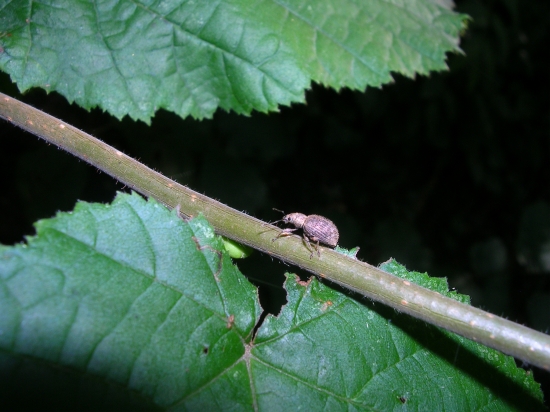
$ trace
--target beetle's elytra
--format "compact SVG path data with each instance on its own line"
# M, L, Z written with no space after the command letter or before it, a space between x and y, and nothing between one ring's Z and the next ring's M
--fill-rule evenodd
M292 213L284 216L282 220L284 223L291 224L296 228L288 228L283 230L274 240L282 236L286 236L291 234L296 230L303 229L304 239L309 243L310 241L316 243L315 249L320 257L319 244L323 244L333 248L337 245L339 237L339 233L337 228L333 222L327 218L317 215L311 215L307 216L301 213Z

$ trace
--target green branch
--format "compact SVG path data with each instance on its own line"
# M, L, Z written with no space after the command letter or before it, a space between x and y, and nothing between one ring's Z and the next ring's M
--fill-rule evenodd
M432 324L436 325L550 371L550 336L546 335L470 306L461 303L387 273L364 262L359 261L326 248L321 248L321 256L310 258L310 252L304 245L301 238L292 236L273 242L281 230L198 193L160 174L93 137L59 120L10 97L0 93L0 116L18 126L69 152L99 169L140 193L156 199L170 208L179 208L181 215L194 216L202 212L219 234L288 262L377 301Z

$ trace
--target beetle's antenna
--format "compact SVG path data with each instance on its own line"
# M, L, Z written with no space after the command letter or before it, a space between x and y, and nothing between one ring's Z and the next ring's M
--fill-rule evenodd
M284 211L274 208L272 208L272 209L281 213L284 215L285 213ZM272 224L273 224L273 225L282 221L284 220L282 219L269 223Z

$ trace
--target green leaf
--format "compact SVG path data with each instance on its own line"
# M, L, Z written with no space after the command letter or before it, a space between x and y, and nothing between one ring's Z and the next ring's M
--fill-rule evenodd
M449 291L449 286L446 278L431 277L426 273L422 273L414 271L409 271L402 265L395 261L395 259L391 259L379 265L380 269L387 272L404 279L410 280L412 282L436 292L465 304L470 304L470 300L469 296L458 293L454 291Z
M32 87L41 87L48 91L56 91L85 108L98 106L120 118L126 115L148 122L158 109L163 108L183 116L210 117L218 107L247 115L253 110L264 112L275 110L281 105L304 101L304 92L313 81L338 89L344 87L363 89L367 86L378 87L392 80L391 71L411 76L446 69L445 53L458 50L458 37L467 17L451 12L450 3L420 0L397 3L389 0L363 1L340 0L270 1L233 0L190 2L181 0L133 2L118 0L108 2L60 1L29 3L0 0L0 48L0 68L8 73L23 92Z
M136 195L118 195L112 205L78 203L73 213L60 213L55 218L37 222L37 236L27 239L28 244L0 248L0 399L26 406L30 401L26 393L47 393L57 408L117 409L157 408L179 410L294 410L306 404L309 410L385 410L403 408L417 410L538 410L543 405L540 390L530 374L515 367L514 359L371 302L350 297L318 282L314 277L305 283L292 276L287 279L288 302L277 317L268 315L261 325L257 292L231 262L221 240L202 217L185 222L153 200L147 202ZM390 261L383 269L411 277L402 266ZM436 287L445 289L444 282L435 280ZM37 405L43 406L44 398L37 397Z
M393 410L399 408L427 411L446 410L543 410L540 388L531 375L516 367L513 358L379 305L350 298L321 284L314 277L306 283L288 278L285 286L288 292L288 303L278 317L268 316L258 332L252 354L257 358L256 381L266 381L264 389L270 404L278 404L281 410L293 410L296 404L307 404L311 410L346 410L354 408L364 410Z
M339 246L337 246L333 249L337 252L345 255L353 259L357 259L357 257L356 256L360 249L359 247L355 247L351 249L346 249Z
M123 385L127 391L135 391L163 407L174 404L198 390L242 358L260 313L256 290L238 271L224 251L221 240L202 217L184 222L155 201L145 202L138 194L118 196L112 205L78 203L73 213L61 213L53 219L39 221L36 225L37 236L28 240L28 245L0 248L0 348L3 353L13 353L16 365L27 359L38 359Z

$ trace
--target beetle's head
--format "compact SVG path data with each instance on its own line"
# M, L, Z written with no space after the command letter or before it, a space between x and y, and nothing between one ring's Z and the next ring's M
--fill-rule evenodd
M292 213L284 216L282 220L287 224L291 224L298 228L302 228L307 217L307 216L301 213Z

